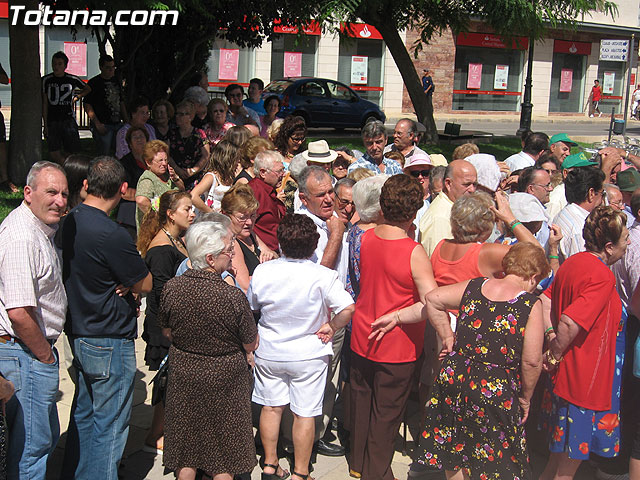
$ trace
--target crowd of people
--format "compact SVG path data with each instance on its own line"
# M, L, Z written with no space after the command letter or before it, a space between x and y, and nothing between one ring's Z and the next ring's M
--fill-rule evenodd
M443 469L449 478L532 478L525 432L540 428L548 438L549 459L541 479L571 479L582 461L595 458L603 476L610 472L609 457L629 458L629 479L640 480L640 425L633 404L637 401L640 352L634 357L640 299L640 172L640 158L608 146L589 159L565 133L524 132L521 151L500 162L471 143L458 146L449 158L420 149L418 125L406 117L395 124L392 143L382 122L368 122L361 131L363 152L308 139L302 117L275 118L281 100L262 96L263 82L252 79L246 100L241 85L227 86L226 101L206 96L206 76L198 74L180 102L136 100L126 109L113 76L113 58L100 58L101 74L81 87L99 156L69 155L61 162L36 162L27 177L23 202L0 225L0 395L6 406L6 431L0 422L0 456L9 478L43 479L60 431L56 404L59 370L56 342L62 333L73 357L75 388L61 478L116 478L127 439L136 367L137 316L143 312L144 362L157 374L153 388L153 419L144 444L183 480L202 475L220 480L249 474L260 461L263 480L310 480L312 453L347 457L351 478L393 480L394 443L412 393L419 399L421 428L410 475ZM61 134L52 161L72 151L74 120L63 112L75 99L44 112L47 137ZM44 102L66 89L66 56L55 54L54 72L43 80ZM293 454L290 471L279 463L284 450ZM333 442L334 419L341 432L340 443Z

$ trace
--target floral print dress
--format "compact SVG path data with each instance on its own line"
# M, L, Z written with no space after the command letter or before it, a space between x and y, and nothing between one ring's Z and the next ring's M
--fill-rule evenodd
M523 479L531 477L525 437L524 425L520 425L519 395L520 391L520 366L525 327L531 310L538 298L524 291L512 300L501 302L487 300L480 291L487 279L477 278L470 281L462 299L457 322L456 339L453 351L444 359L430 399L427 404L426 425L419 443L417 462L450 470L464 469L472 479Z

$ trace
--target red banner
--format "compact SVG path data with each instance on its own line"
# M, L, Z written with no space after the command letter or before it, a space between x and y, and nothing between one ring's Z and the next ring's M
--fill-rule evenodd
M353 90L360 91L384 91L383 87L366 86L358 85L353 85L352 83L351 87Z
M282 25L280 20L278 19L274 21L274 32L284 34L298 34L298 27L294 26ZM315 21L310 21L303 29L303 33L307 35L321 35L321 29L319 23Z
M493 95L514 96L520 96L522 92L500 91L491 91L469 90L453 90L453 94L462 94L485 95Z
M456 39L456 44L460 46L472 46L488 48L497 48L502 49L509 48L499 36L491 34L462 32L464 33L459 33ZM510 48L521 50L527 50L529 41L527 37L515 37Z
M482 64L470 63L468 66L468 70L467 89L480 89L481 87L482 68Z
M564 53L580 55L591 55L591 50L592 44L587 42L576 42L572 41L554 40L554 53Z
M371 39L375 39L382 40L383 38L379 31L371 25L362 23L346 23L342 22L341 25L341 33L354 38Z

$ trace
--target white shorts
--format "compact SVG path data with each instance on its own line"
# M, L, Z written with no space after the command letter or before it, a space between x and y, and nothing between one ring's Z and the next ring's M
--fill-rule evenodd
M255 358L255 380L252 401L258 404L268 406L281 406L289 404L292 412L301 417L314 417L322 414L322 407L328 367L330 356L325 356L311 360L281 362L262 359L257 356Z

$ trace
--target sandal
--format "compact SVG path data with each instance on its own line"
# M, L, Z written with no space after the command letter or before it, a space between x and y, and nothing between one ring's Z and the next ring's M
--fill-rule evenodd
M360 479L361 477L361 473L356 471L352 469L349 469L349 476L353 478Z
M283 469L277 464L267 464L265 463L262 468L269 467L275 469L273 474L264 473L264 470L261 474L261 480L286 480L291 475L289 471ZM281 476L277 474L279 468L283 472Z
M294 471L293 470L292 474L298 477L303 480L316 480L312 477L310 477L310 474L300 474ZM293 477L292 478L293 480Z

